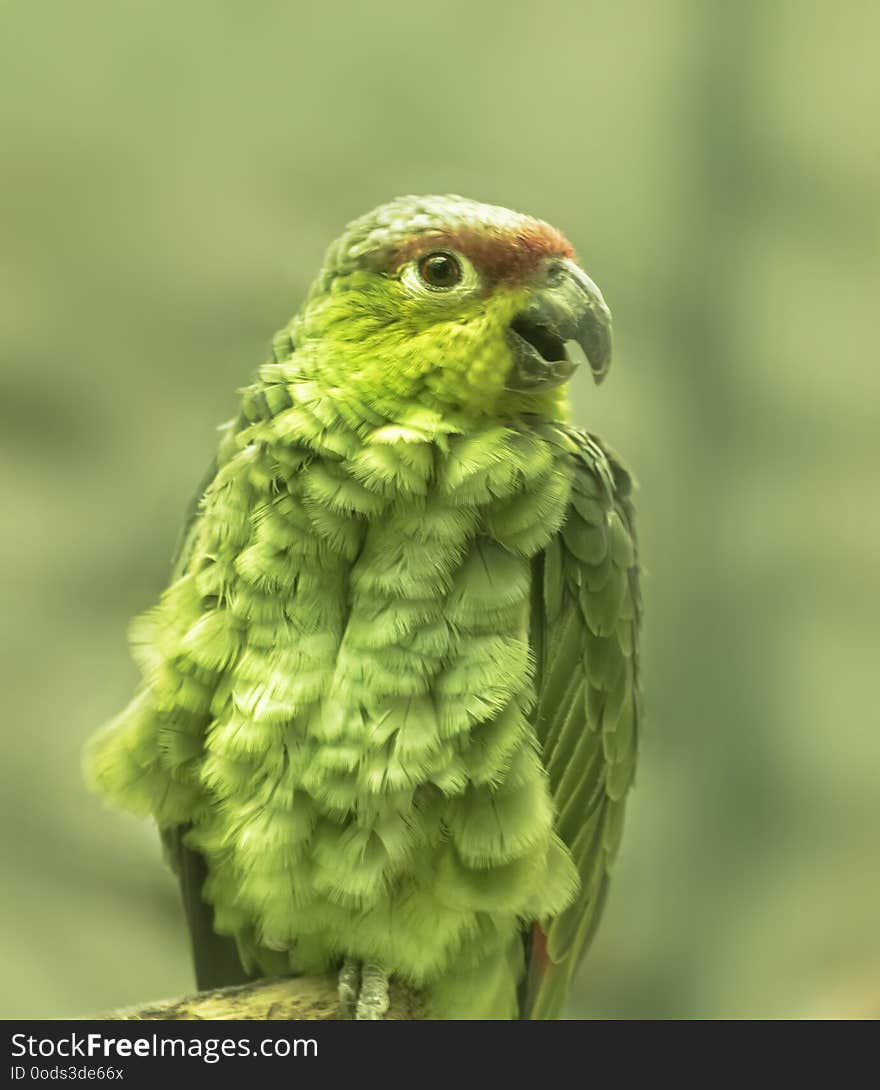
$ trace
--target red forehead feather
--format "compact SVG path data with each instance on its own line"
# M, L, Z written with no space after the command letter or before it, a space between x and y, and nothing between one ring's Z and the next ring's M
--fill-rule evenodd
M435 248L448 248L459 252L468 258L488 283L516 283L525 280L546 257L574 257L573 247L563 235L549 225L537 221L527 222L509 231L489 230L483 232L473 228L459 228L454 230L430 232L408 240L382 255L381 264L385 271L392 271L414 258Z

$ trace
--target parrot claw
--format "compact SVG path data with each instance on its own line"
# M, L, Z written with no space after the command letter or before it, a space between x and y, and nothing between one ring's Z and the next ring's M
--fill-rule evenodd
M382 1020L389 1006L388 974L378 963L369 961L361 963L351 958L346 958L340 970L338 984L338 993L341 1016L346 1019L354 1018L358 1020Z

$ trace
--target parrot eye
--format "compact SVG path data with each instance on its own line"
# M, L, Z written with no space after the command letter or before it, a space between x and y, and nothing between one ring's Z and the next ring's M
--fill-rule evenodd
M437 251L428 254L420 259L418 263L418 273L425 285L434 290L443 291L453 288L463 280L463 271L461 263L454 254L444 251Z

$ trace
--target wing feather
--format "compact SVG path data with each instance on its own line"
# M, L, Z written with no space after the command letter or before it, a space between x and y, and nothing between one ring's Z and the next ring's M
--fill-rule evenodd
M166 859L177 877L191 942L193 961L197 985L200 990L240 984L248 981L249 975L244 968L234 939L216 934L213 925L213 909L201 896L206 874L206 865L203 856L184 843L188 826L174 825L159 828ZM217 454L210 464L189 504L172 561L172 580L179 578L185 571L192 555L203 498L221 466L234 451L234 434L245 421L241 419L228 423Z
M639 705L638 632L641 612L631 478L614 454L598 440L583 432L566 428L566 436L576 448L572 494L564 526L535 562L534 577L539 588L533 596L532 644L537 660L538 698L535 725L557 812L557 831L572 855L582 883L576 901L558 917L544 921L530 942L531 960L522 1016L534 1019L558 1018L574 974L582 960L601 917L612 863L620 841L626 794L633 780L637 750Z

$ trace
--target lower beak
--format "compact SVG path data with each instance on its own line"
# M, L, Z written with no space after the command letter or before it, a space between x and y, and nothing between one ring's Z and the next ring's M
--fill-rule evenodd
M506 385L508 389L523 392L539 392L561 385L569 379L579 364L587 362L598 385L609 369L612 354L611 315L599 289L577 265L566 259L550 261L542 271L543 284L535 289L527 307L512 320L507 337L514 363Z

